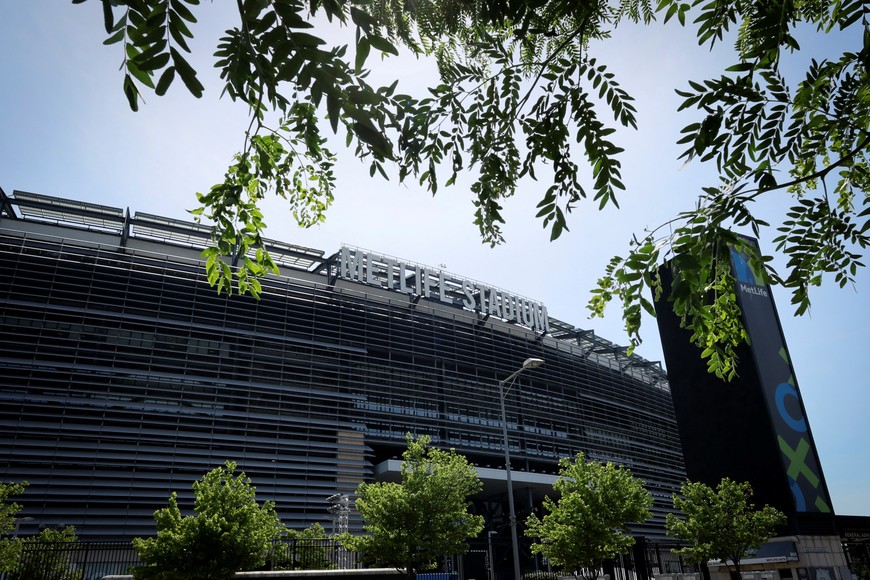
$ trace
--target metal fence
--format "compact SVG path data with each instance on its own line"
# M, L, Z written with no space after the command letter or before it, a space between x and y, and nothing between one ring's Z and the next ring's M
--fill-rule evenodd
M142 565L137 553L129 542L94 542L48 543L33 539L21 539L21 551L18 566L6 575L5 580L98 580L104 576L116 574L129 574L132 567ZM263 570L347 569L362 567L357 554L342 547L337 541L330 539L283 539L275 542Z
M33 539L22 539L20 556L18 566L6 576L7 580L96 580L110 574L128 574L130 567L141 563L137 554L129 542L90 542L50 543Z
M308 570L331 569L354 569L363 567L357 553L348 550L341 546L339 542L333 539L284 539L276 541L264 570Z
M47 543L32 539L23 539L19 566L2 580L98 580L108 574L129 574L132 567L143 564L129 542L95 542ZM285 539L275 542L261 570L363 569L359 555L344 548L334 539ZM612 580L648 580L667 574L676 577L687 572L697 572L696 568L688 566L671 552L673 545L641 541L631 552L605 564L603 573ZM493 541L489 544L472 543L471 549L458 564L440 567L442 572L459 572L451 576L489 580L510 577L509 543ZM548 571L546 564L533 557L524 564L523 572ZM442 580L443 576L431 576L432 580Z

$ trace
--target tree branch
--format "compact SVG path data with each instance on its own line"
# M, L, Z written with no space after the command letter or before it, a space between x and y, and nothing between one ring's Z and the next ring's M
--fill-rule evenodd
M528 100L539 82L547 67L553 60L557 56L578 36L581 36L586 24L586 19L582 24L573 31L543 62L539 63L540 67L531 86L523 98L518 101L517 111L521 110Z

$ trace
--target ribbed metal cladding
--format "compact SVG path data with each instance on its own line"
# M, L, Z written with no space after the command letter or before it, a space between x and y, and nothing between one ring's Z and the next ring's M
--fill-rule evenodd
M260 499L273 500L284 523L299 528L318 521L329 530L328 495L352 492L361 481L372 481L374 464L401 455L406 432L430 435L436 445L455 448L480 466L504 467L496 384L530 357L544 358L547 364L521 375L506 401L514 470L554 473L558 458L584 451L590 458L621 463L645 480L656 501L654 519L636 530L650 537L662 536L664 514L685 475L669 392L585 357L582 349L499 322L481 322L473 312L439 309L352 283L330 288L325 277L313 274L268 278L262 298L218 296L205 281L201 265L170 244L158 251L119 247L62 227L15 232L9 219L0 228L0 479L31 482L20 501L35 525L75 524L82 537L122 537L153 534L153 511L164 506L171 490L178 491L183 507L190 507L190 484L210 468L232 459L253 479ZM351 530L359 530L360 520L352 513Z

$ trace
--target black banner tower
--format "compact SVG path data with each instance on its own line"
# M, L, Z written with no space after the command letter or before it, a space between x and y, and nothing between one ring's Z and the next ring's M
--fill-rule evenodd
M708 373L698 348L691 343L689 332L681 328L669 302L663 299L656 304L658 320L688 477L715 486L723 476L752 483L756 505L772 504L789 516L789 533L823 535L835 533L832 506L769 285L759 283L742 253L732 249L731 260L743 322L752 343L739 348L738 378L725 382ZM671 268L667 265L661 268L667 297L671 278Z

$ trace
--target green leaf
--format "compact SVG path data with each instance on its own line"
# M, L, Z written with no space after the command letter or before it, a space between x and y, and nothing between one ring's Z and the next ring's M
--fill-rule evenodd
M291 42L295 44L298 47L316 47L325 44L325 41L321 38L310 34L294 31L290 35Z
M741 62L726 68L726 71L731 72L746 72L751 71L755 68L755 64L751 62Z
M336 93L332 92L327 95L327 112L331 126L334 132L337 132L341 111L341 102Z
M114 44L122 40L125 36L125 29L122 27L116 31L103 41L103 45L109 45Z
M146 86L153 89L154 85L150 71L142 71L134 60L126 60L126 68L129 74L133 76L137 80Z
M149 72L161 69L168 64L170 57L169 53L162 53L146 61L138 63L138 66L141 70Z
M204 87L196 77L196 73L180 53L174 48L170 48L170 52L175 70L190 92L194 97L199 98L202 96Z
M175 75L175 68L171 66L164 70L159 79L154 92L159 96L163 96L166 92L174 79Z
M104 22L104 26L107 33L112 33L114 26L114 21L113 6L110 0L102 0L102 5Z
M366 37L372 47L384 53L392 54L398 56L398 51L392 43L385 39L369 33Z
M358 40L356 47L355 69L357 73L361 72L364 66L365 62L369 55L371 46L367 37L363 36Z
M131 110L138 111L138 100L139 92L131 76L125 74L124 79L123 89Z
M360 140L370 146L375 154L382 158L392 158L392 144L385 136L385 135L373 127L370 122L358 121L353 124L353 132Z
M173 12L179 16L186 21L192 23L196 23L197 20L190 10L185 6L183 2L179 1L171 2L171 12Z

